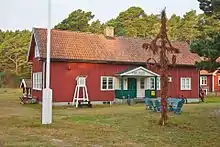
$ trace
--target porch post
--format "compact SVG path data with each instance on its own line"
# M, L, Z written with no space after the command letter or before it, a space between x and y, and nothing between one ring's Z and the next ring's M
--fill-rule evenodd
M121 90L124 90L124 82L123 84L124 80L124 77L122 77L124 76L120 77L121 83Z
M121 96L122 100L123 98L124 92L123 94L124 88L124 82L123 84L124 80L124 77L122 76L120 77L121 83Z
M159 77L155 76L155 97L157 97L157 78Z

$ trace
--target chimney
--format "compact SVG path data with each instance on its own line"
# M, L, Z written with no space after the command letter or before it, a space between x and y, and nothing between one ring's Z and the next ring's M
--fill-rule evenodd
M104 30L104 35L107 37L112 37L110 38L114 37L114 27L110 26L107 26Z

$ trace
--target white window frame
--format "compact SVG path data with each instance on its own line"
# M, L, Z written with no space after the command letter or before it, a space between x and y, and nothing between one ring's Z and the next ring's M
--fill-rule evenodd
M101 91L110 91L114 90L114 86L115 88L114 83L114 77L110 76L101 76L101 82L100 80L101 86ZM106 87L108 88L104 89L103 88L103 79L106 78L107 80ZM112 79L112 88L109 88L109 79Z
M160 81L160 77L157 77L157 90L160 90L161 85L159 84L161 84Z
M148 80L148 89L153 90L155 90L155 77L149 77ZM152 83L151 84L152 81L151 80L153 79L153 86Z
M207 76L200 76L200 85L207 85ZM202 82L206 81L205 82L205 83ZM206 79L203 79L204 78Z
M34 72L32 77L33 79L32 78L33 82L33 90L42 90L42 72Z
M180 80L180 90L192 90L192 89L191 86L192 88L191 78L189 77L181 77ZM186 80L189 80L189 85L187 86L186 84Z
M168 78L168 82L172 82L172 77L170 75Z
M140 78L140 87L138 88L142 89L145 89L145 78Z

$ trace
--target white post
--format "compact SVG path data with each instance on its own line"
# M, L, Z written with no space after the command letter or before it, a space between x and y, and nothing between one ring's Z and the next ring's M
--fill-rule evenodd
M47 38L47 51L46 74L46 87L47 88L43 89L42 109L42 124L51 124L52 122L52 89L50 89L50 58L51 40L51 27L50 29L51 23L51 0L48 0L48 21Z

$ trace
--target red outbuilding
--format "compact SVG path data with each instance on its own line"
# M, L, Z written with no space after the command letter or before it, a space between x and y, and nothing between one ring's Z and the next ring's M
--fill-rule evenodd
M218 95L216 94L220 95L217 93L220 93L220 70L218 69L217 69L213 72L209 72L206 70L201 70L200 73L200 85L203 90L204 90L206 95Z
M100 102L111 102L129 97L133 98L156 97L160 97L160 72L157 66L146 66L146 59L153 58L158 62L159 57L147 51L142 48L143 43L149 42L150 40L138 38L120 37L114 37L114 28L108 26L105 30L104 35L81 32L76 32L56 30L51 30L51 76L50 85L53 91L53 102L56 104L69 104L72 102L76 86L76 78L79 76L86 76L86 84L88 92L88 96L91 103ZM199 101L199 72L194 65L195 61L200 61L200 57L196 54L190 53L188 44L184 42L172 42L173 46L179 48L180 52L177 56L177 63L175 67L170 67L168 72L169 76L169 89L168 93L171 98L183 97L188 99L188 101ZM46 56L46 43L47 29L34 28L32 33L28 56L28 60L32 65L32 96L36 98L40 101L42 100L42 90L45 86Z

